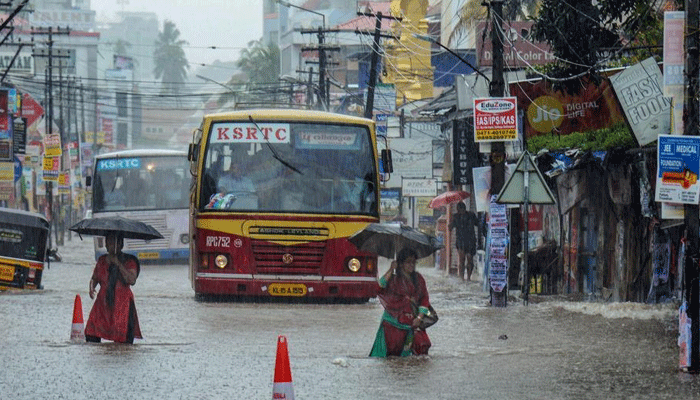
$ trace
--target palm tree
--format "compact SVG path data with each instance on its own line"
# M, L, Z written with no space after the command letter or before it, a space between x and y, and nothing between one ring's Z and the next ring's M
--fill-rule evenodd
M236 64L242 71L248 75L250 82L257 83L264 83L277 82L279 77L280 67L280 56L279 47L271 43L263 44L262 39L249 42L247 48L242 50L239 59Z
M185 81L189 65L182 47L189 42L179 39L180 32L172 21L166 20L163 27L163 31L158 33L158 38L155 42L155 50L154 54L155 62L154 74L157 79L162 79L163 89L163 93L175 94L179 93L180 87Z

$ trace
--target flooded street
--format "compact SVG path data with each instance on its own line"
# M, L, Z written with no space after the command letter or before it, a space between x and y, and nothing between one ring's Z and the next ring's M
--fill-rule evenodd
M131 346L111 343L75 344L70 342L74 297L80 293L85 320L93 304L88 295L88 283L94 263L91 238L74 238L59 249L65 261L52 264L43 277L44 290L32 293L7 292L0 294L0 334L3 338L3 366L0 370L0 392L3 398L26 399L158 398L175 399L271 399L278 334L287 336L295 397L299 399L593 399L700 399L700 377L678 372L677 320L675 307L658 305L578 303L552 300L524 305L513 297L506 308L490 308L480 282L466 284L431 267L418 268L426 278L432 302L441 320L428 331L433 344L428 357L377 359L368 357L383 309L376 299L362 305L197 302L190 286L185 265L144 265L134 289L143 338Z

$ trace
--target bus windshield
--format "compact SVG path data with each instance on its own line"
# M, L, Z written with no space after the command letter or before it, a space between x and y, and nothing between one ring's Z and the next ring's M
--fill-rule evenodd
M125 157L103 158L96 160L94 175L93 194L93 213L112 211L177 209L189 208L189 170L186 158L179 156L127 156Z
M377 188L373 149L369 128L360 125L255 121L236 122L219 122L212 124L203 167L203 180L199 210L244 210L266 212L317 212L339 214L376 214Z

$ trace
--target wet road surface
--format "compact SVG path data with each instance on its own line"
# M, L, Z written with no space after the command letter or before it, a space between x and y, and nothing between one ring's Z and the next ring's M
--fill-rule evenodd
M297 399L677 399L700 399L700 377L678 372L677 319L674 306L628 303L608 304L549 301L525 305L513 297L506 308L490 308L480 282L465 283L427 265L417 268L426 278L432 302L441 320L428 331L433 344L428 357L377 359L367 357L383 310L375 299L363 305L205 302L195 301L185 265L145 265L133 289L144 339L131 346L111 343L77 344L70 342L74 297L81 294L85 319L92 305L86 290L94 263L91 240L74 238L59 249L65 261L52 264L43 277L44 290L33 292L6 292L0 294L0 334L3 339L0 397L16 399L133 399L152 398L175 399L271 399L278 334L287 336L294 391Z

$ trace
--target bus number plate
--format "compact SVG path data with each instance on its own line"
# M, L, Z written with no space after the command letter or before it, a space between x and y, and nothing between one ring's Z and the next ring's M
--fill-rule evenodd
M13 266L4 265L0 265L0 280L9 281L13 281L14 279L15 267Z
M305 296L307 293L307 289L306 285L298 283L297 284L291 283L273 283L269 285L268 290L269 294L273 296Z
M138 258L143 260L150 259L158 259L159 257L159 253L157 252L139 252L138 254Z

